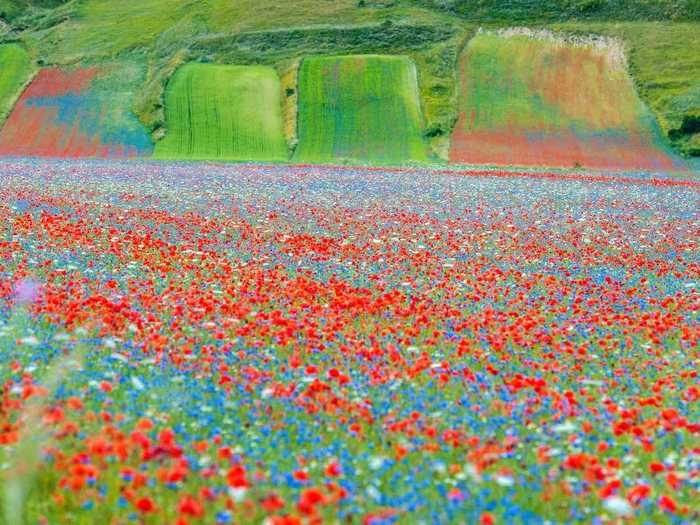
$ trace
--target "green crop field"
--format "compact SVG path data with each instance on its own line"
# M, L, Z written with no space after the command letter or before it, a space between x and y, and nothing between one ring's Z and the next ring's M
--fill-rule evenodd
M154 157L164 159L270 160L284 160L288 158L287 146L284 138L280 96L280 81L275 71L271 68L259 66L228 66L204 64L190 64L178 69L166 90L166 114L167 134L156 146Z
M294 160L305 162L331 162L349 159L387 163L427 160L427 146L421 135L422 119L414 64L408 57L372 56L316 57L304 60L299 75L299 141Z
M672 169L675 163L661 145L660 134L653 116L638 97L627 71L624 50L620 41L586 37L565 37L544 31L513 30L477 35L467 46L461 63L461 83L460 118L453 135L451 158L454 162L542 165L569 167L576 165L600 168L627 168Z
M5 120L5 119L10 112L15 102L21 93L22 89L30 79L34 71L34 67L28 54L21 46L14 44L0 45L0 126Z

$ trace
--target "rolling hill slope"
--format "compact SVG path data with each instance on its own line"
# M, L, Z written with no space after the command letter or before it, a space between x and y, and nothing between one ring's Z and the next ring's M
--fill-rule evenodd
M299 139L294 124L297 120L296 65L309 57L372 54L410 57L416 66L418 99L422 116L418 131L429 147L427 157L444 162L450 157L452 132L461 112L458 74L461 51L481 26L492 31L523 24L572 34L613 36L623 41L636 91L658 122L664 137L654 137L686 156L700 156L700 37L700 0L512 0L504 3L497 0L300 0L295 2L232 0L0 0L0 43L21 47L37 67L92 67L115 61L137 63L146 67L140 81L129 88L130 99L119 104L138 118L156 144L172 129L166 122L166 88L180 67L190 63L212 63L220 65L264 65L275 69L284 82L282 113L287 141L292 149Z
M17 99L20 95L25 85L30 79L34 71L34 67L30 58L25 49L16 44L0 45L0 125L11 111Z
M470 41L461 59L461 84L460 117L453 135L450 159L454 162L474 164L523 165L563 167L581 166L597 168L663 170L681 167L663 148L653 117L637 96L626 69L624 51L618 42L598 39L564 39L550 33L514 30L497 33L482 33Z

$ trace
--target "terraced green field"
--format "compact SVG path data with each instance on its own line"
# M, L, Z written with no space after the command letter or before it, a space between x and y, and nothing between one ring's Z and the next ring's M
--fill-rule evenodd
M470 41L461 60L461 83L460 118L453 135L451 158L453 162L503 165L578 166L607 169L675 169L676 163L662 145L661 134L654 117L638 97L626 68L624 49L619 41L583 37L567 38L546 32L517 30L479 35Z
M154 156L161 159L273 160L287 160L288 153L283 131L280 95L280 81L275 71L271 68L259 66L235 66L200 64L190 64L178 69L166 90L166 113L167 133L164 139L157 143Z
M22 89L29 80L35 70L28 54L21 46L14 44L0 45L0 126L2 125L20 94Z
M428 149L421 133L422 118L417 85L415 66L408 57L368 55L367 56L315 57L303 60L299 76L299 97L298 132L299 142L294 159L303 162L336 162L346 160L357 160L381 163L397 163L428 160Z

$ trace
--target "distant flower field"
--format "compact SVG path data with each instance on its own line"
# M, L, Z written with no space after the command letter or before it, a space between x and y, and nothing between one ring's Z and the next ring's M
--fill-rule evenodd
M700 519L700 181L633 175L617 177L495 171L450 173L270 166L27 161L4 164L0 188L0 375L2 382L0 425L1 519L8 523L220 524L403 523L697 523Z
M639 98L627 69L623 43L600 37L566 37L549 32L515 28L494 33L482 32L470 41L461 57L460 75L461 79L460 116L453 133L450 161L458 163L534 166L584 166L590 168L616 169L673 170L682 166L664 146L662 136L652 115Z
M150 137L131 111L132 97L136 85L141 82L143 72L138 65L127 63L114 63L98 67L70 68L46 68L41 70L22 93L0 132L0 156L72 158L124 158L150 155L153 149Z

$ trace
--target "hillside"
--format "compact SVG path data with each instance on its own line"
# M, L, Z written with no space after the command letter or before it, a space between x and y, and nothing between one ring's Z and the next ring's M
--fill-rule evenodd
M495 29L519 24L576 34L596 34L619 37L624 43L635 88L658 121L666 143L685 156L700 155L700 5L700 0L562 0L532 1L398 0L394 1L346 0L302 0L292 3L263 0L209 0L201 2L182 0L0 0L0 41L22 45L39 66L84 66L118 59L141 65L146 75L133 95L131 108L155 144L170 132L166 120L166 86L179 67L190 62L210 62L229 65L266 65L275 69L282 82L283 117L288 145L293 151L297 144L297 116L296 69L306 56L376 54L406 56L416 65L423 134L435 158L448 159L452 131L459 117L458 64L461 51L480 27Z
M34 69L32 65L31 60L24 48L16 44L9 44L0 46L0 63L2 66L0 69L0 123L4 120L11 111L26 84L30 79Z
M575 38L563 39L548 31L511 30L498 32L481 33L470 41L460 61L460 117L453 134L450 160L467 164L484 164L611 168L626 169L671 170L677 167L661 145L653 117L639 99L627 73L623 51L616 40Z
M0 133L0 154L12 156L57 157L92 157L115 158L134 157L151 155L152 145L146 132L130 110L133 96L144 75L143 69L138 63L120 62L104 62L97 66L64 69L58 68L42 68L19 98Z

